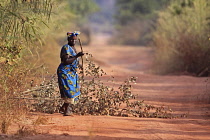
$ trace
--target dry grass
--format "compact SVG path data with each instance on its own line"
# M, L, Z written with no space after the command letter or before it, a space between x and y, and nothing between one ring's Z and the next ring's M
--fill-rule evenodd
M205 0L198 0L193 2L193 6L187 6L183 7L180 2L174 2L166 11L159 14L160 17L158 21L158 26L157 30L154 34L154 41L156 48L157 46L156 57L157 71L160 73L183 72L193 73L197 75L204 69L210 67L209 60L210 62L210 50L209 45L210 47L210 41L208 40L209 30L209 21L208 19L210 14L210 10L209 1Z
M16 135L19 137L33 136L34 135L39 134L39 133L35 128L25 127L27 126L24 126L20 127L21 128L17 131Z
M49 118L48 118L44 116L38 116L38 117L33 123L33 125L45 125L49 123Z

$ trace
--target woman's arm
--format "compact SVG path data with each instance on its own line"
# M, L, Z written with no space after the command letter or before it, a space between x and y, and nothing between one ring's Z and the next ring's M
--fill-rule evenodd
M62 63L66 64L64 65L72 64L74 60L76 60L77 57L75 56L71 56L67 54L65 56L64 54L61 58Z
M71 56L67 54L62 56L61 59L61 60L65 65L72 64L74 61L75 60L79 57L85 54L81 52L80 52L75 56Z

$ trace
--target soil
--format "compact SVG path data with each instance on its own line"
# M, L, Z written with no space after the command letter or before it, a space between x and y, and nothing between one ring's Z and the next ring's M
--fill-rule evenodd
M84 46L84 51L93 54L95 62L108 73L107 78L114 75L115 85L122 84L124 80L132 76L138 77L137 82L133 87L133 93L138 96L138 100L143 100L148 104L159 106L163 105L168 106L173 110L175 115L182 116L174 119L152 118L119 117L115 116L90 116L92 115L82 116L75 115L73 116L62 116L60 113L50 114L32 113L28 118L28 122L36 119L41 116L46 119L46 124L39 125L26 125L24 129L26 134L24 137L17 136L16 139L29 140L42 140L40 139L55 140L61 139L64 140L84 140L88 139L95 140L206 140L210 139L210 83L207 81L208 77L195 77L188 75L158 75L152 74L152 64L154 57L154 52L153 48L145 47L123 46L115 46L104 44L104 38L95 38L99 40L90 46ZM0 139L10 139L15 138L8 135L1 135ZM18 126L14 125L10 131L10 133L17 132ZM27 136L26 129L30 126L30 130Z

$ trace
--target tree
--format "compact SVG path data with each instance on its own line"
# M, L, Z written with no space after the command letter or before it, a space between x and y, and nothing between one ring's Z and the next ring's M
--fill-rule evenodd
M90 35L90 25L88 25L88 23L89 15L90 15L98 10L99 10L97 4L92 0L73 0L75 1L69 0L69 2L70 12L74 14L75 16L75 20L71 21L75 23L78 29L82 32L81 36L83 39L83 44L89 44L91 40Z
M160 10L166 7L166 5L171 1L161 0L134 0L130 1L124 0L117 0L116 3L117 10L115 15L116 21L115 20L117 30L117 34L116 36L117 40L123 44L140 45L148 45L148 44L151 40L151 33L155 26L156 21L157 17L157 13L156 11ZM129 36L121 36L126 34L125 33L125 32L129 32ZM126 31L124 32L125 29Z

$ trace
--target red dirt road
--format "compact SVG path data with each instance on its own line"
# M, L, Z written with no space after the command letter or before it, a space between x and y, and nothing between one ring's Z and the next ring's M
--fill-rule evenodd
M93 54L95 61L110 75L114 76L116 85L121 84L127 77L134 76L138 77L137 84L133 86L133 93L138 95L138 100L145 100L145 103L153 105L161 105L170 106L176 115L188 114L186 118L168 119L146 118L123 117L103 116L81 116L65 117L59 114L43 114L48 120L48 124L36 126L36 129L42 134L20 138L23 140L40 140L44 139L49 140L84 140L88 139L95 140L210 140L210 84L206 86L207 82L204 81L208 78L201 78L183 75L179 76L175 75L162 76L158 75L150 74L153 56L153 50L150 48L126 46L128 47L109 46L100 44L94 44L90 47L84 47L84 51ZM32 114L31 118L35 119L40 115L36 114Z

